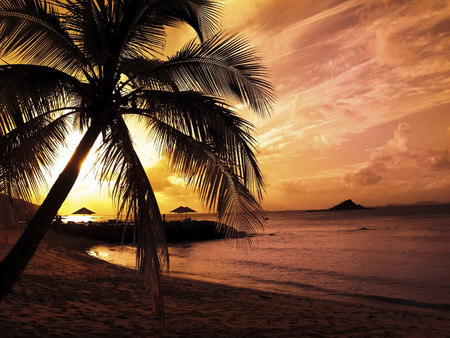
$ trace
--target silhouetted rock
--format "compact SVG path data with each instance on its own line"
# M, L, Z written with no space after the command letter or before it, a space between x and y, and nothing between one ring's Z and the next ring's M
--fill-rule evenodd
M331 208L327 209L307 210L307 212L313 212L332 211L336 211L355 210L367 209L371 209L373 208L364 207L360 205L355 203L350 199L348 199L338 204Z
M334 211L339 210L350 210L369 209L367 208L355 203L350 199L349 199L340 203L329 209L330 210Z
M216 222L210 221L173 221L164 223L167 242L201 241L228 238L236 238L247 237L247 233L238 231L233 228L226 225L218 227ZM135 233L133 224L126 224L121 222L113 223L96 223L92 222L86 223L78 223L70 222L65 224L54 222L54 228L56 232L65 233L74 236L79 236L92 239L105 241L113 243L119 243L130 244L135 242Z

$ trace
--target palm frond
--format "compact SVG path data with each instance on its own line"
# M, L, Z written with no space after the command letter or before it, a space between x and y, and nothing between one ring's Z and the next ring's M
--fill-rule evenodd
M222 102L210 97L193 92L182 92L170 93L154 91L148 91L139 96L137 108L134 112L147 121L150 135L160 153L167 155L174 172L185 178L188 184L198 193L209 209L218 212L220 223L229 225L240 231L252 234L263 228L264 213L258 202L262 194L263 180L253 151L254 140L250 135L251 125L237 116Z
M196 32L201 42L207 39L219 29L219 18L221 14L222 5L219 1L207 0L174 0L170 1L160 0L155 2L153 6L158 14L166 18L165 24L169 26L173 26L180 22L188 23Z
M263 181L254 152L254 146L256 142L250 134L253 127L249 122L236 115L223 101L195 92L168 92L155 90L153 91L143 91L136 97L137 107L142 108L144 116L147 112L151 117L159 120L199 142L212 145L221 158L229 164L235 174L241 178L244 185L261 200L262 194Z
M159 208L154 193L144 169L134 149L127 127L122 119L117 119L110 127L99 153L98 162L102 165L97 174L100 180L104 182L113 182L112 195L117 204L118 214L124 214L128 218L133 217L137 232L137 266L144 283L151 293L156 312L162 316L163 314L162 297L160 285L160 270L161 266L169 268L169 259L164 230Z
M160 151L168 156L172 168L177 174L187 177L187 182L199 195L211 211L217 211L219 216L219 224L226 224L239 231L243 231L250 235L263 229L264 213L257 200L243 182L242 177L236 174L232 163L222 156L213 145L200 142L161 121L154 119L151 124L151 131ZM248 237L250 243L252 237Z
M24 65L2 65L0 68L0 135L18 126L22 123L40 114L64 107L69 103L77 100L82 87L81 83L76 79L64 73L54 69L42 66Z
M200 45L193 40L161 66L171 72L174 81L178 86L180 90L194 90L220 97L226 100L233 98L244 104L248 104L254 111L260 113L263 117L271 113L274 96L274 91L268 79L267 71L246 39L241 36L220 33Z
M132 88L173 91L176 87L176 83L172 80L171 75L165 68L161 66L163 62L157 59L136 58L132 59L125 59L121 61L119 72L127 76Z
M116 6L113 20L117 23L118 28L115 33L115 40L117 47L118 55L120 55L120 59L133 58L141 58L149 55L153 57L160 55L165 44L165 39L166 35L164 26L166 22L164 18L155 8L155 1L135 0L137 1L123 1L120 6Z
M8 65L0 67L0 129L2 160L2 185L1 191L28 200L42 187L45 182L43 172L49 169L56 159L57 151L63 144L68 131L68 115L64 115L63 110L72 99L76 101L78 81L65 73L44 66L14 65Z
M95 5L95 1L73 0L54 0L54 3L66 14L63 16L64 24L70 38L80 51L86 60L90 67L90 76L95 77L103 76L98 73L103 71L104 57L110 54L107 44L110 40L107 36L102 35L101 30L102 20L98 9ZM109 27L103 24L103 28L107 31Z
M0 53L1 57L10 56L23 62L49 66L69 73L73 75L78 76L86 66L85 58L71 39L61 19L61 15L58 10L58 7L46 1L30 0L0 0Z
M198 0L181 0L163 1L159 0L155 1L138 0L128 1L113 2L108 4L98 1L93 1L103 17L107 16L104 21L114 22L116 28L111 36L111 45L116 46L112 49L119 53L122 59L150 56L154 57L161 54L165 44L165 26L174 26L181 22L187 23L196 31L201 41L206 37L210 36L218 27L218 17L220 5L216 1Z
M0 155L2 159L0 163L0 194L4 194L24 200L30 201L32 197L38 195L41 188L46 184L44 172L50 173L52 167L57 159L57 155L60 149L66 145L65 141L70 129L71 119L70 115L63 115L55 119L51 114L42 114L23 123L4 135L0 136Z

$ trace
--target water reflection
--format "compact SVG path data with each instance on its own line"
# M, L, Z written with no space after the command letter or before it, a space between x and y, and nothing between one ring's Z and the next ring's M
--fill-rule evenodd
M62 217L62 220L67 223L69 222L80 223L85 223L96 220L96 216L86 215L70 215Z
M118 265L130 268L135 268L135 261L136 251L135 247L123 245L124 246L108 245L99 245L93 247L89 250L87 252L89 255Z

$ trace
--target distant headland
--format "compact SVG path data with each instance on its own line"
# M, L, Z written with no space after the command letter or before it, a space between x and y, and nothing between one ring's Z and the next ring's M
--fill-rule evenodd
M332 211L339 211L354 210L371 209L373 208L365 207L363 206L355 203L350 199L348 199L328 209L323 209L307 210L307 212L313 212Z

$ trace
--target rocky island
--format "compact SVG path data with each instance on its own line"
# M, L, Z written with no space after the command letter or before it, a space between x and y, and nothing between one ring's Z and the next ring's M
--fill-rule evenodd
M365 207L361 205L355 203L350 199L348 199L336 205L331 208L327 209L307 210L309 212L313 212L332 211L340 211L353 210L372 209L372 208Z

